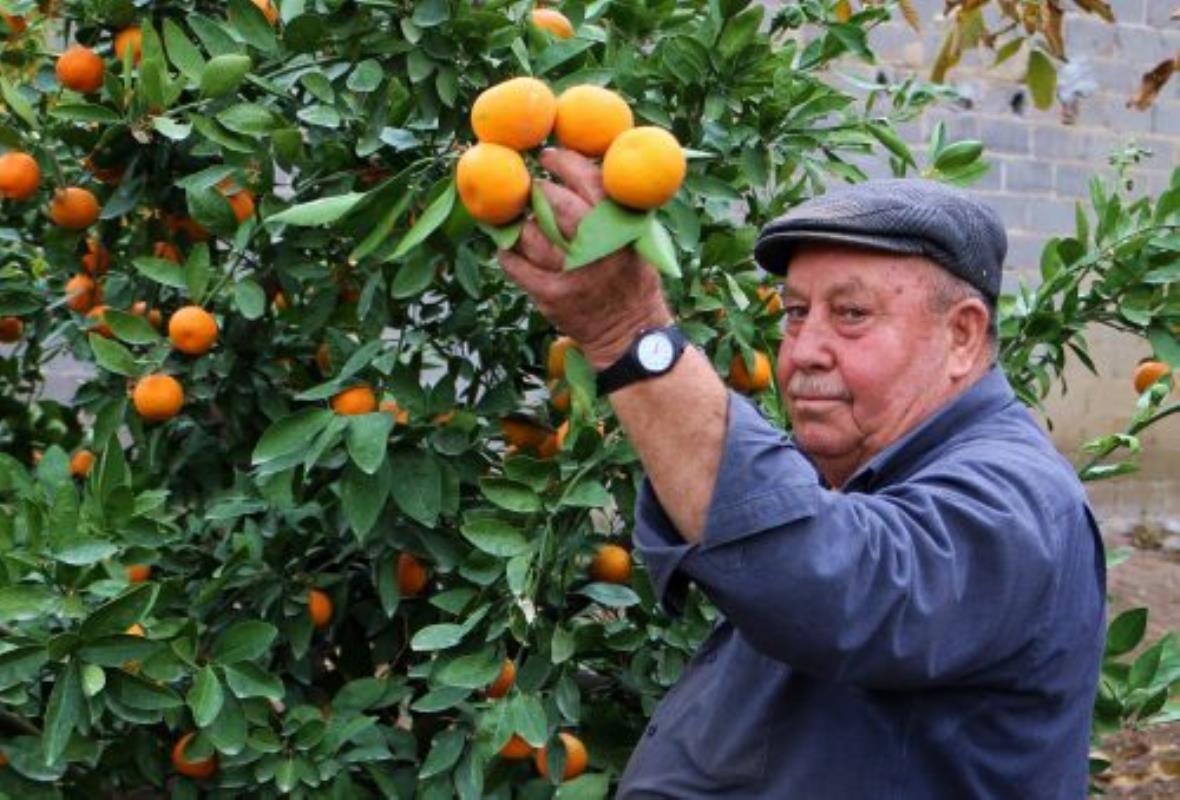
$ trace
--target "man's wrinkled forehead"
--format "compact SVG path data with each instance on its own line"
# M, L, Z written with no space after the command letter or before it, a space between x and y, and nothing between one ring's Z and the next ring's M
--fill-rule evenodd
M822 296L829 299L845 296L863 296L876 294L875 290L860 276L853 275L822 287ZM796 299L808 299L814 289L802 284L797 276L793 276L789 271L784 283L784 295L789 298Z

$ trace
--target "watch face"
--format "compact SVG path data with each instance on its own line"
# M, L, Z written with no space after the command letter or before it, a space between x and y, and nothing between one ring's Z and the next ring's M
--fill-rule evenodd
M645 370L656 372L666 370L673 361L674 353L674 345L670 338L663 332L653 332L639 340L636 356Z

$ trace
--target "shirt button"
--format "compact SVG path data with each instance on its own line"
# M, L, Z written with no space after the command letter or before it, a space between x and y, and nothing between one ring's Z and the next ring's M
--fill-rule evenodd
M646 732L648 736L653 736L657 733L658 727L655 723L648 726L648 727Z

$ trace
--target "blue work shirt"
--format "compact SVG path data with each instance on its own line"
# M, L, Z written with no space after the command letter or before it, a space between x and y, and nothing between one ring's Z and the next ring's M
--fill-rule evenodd
M724 617L657 708L623 775L618 798L774 798L778 800L923 800L1083 798L1086 792L1090 722L1104 640L1105 567L1102 544L1081 483L1015 395L998 367L863 466L840 491L829 490L808 459L743 397L730 393L725 449L701 542L689 545L680 537L646 480L637 503L635 538L664 607L675 612L691 580L717 605Z

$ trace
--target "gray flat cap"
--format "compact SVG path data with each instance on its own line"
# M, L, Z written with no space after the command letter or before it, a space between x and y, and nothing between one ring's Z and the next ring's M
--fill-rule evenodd
M764 227L754 247L754 258L765 271L783 275L796 248L803 242L841 243L892 253L925 256L980 290L992 303L999 297L1001 272L1007 249L1007 239L1000 216L990 207L945 184L923 179L873 180L834 190L806 201Z

